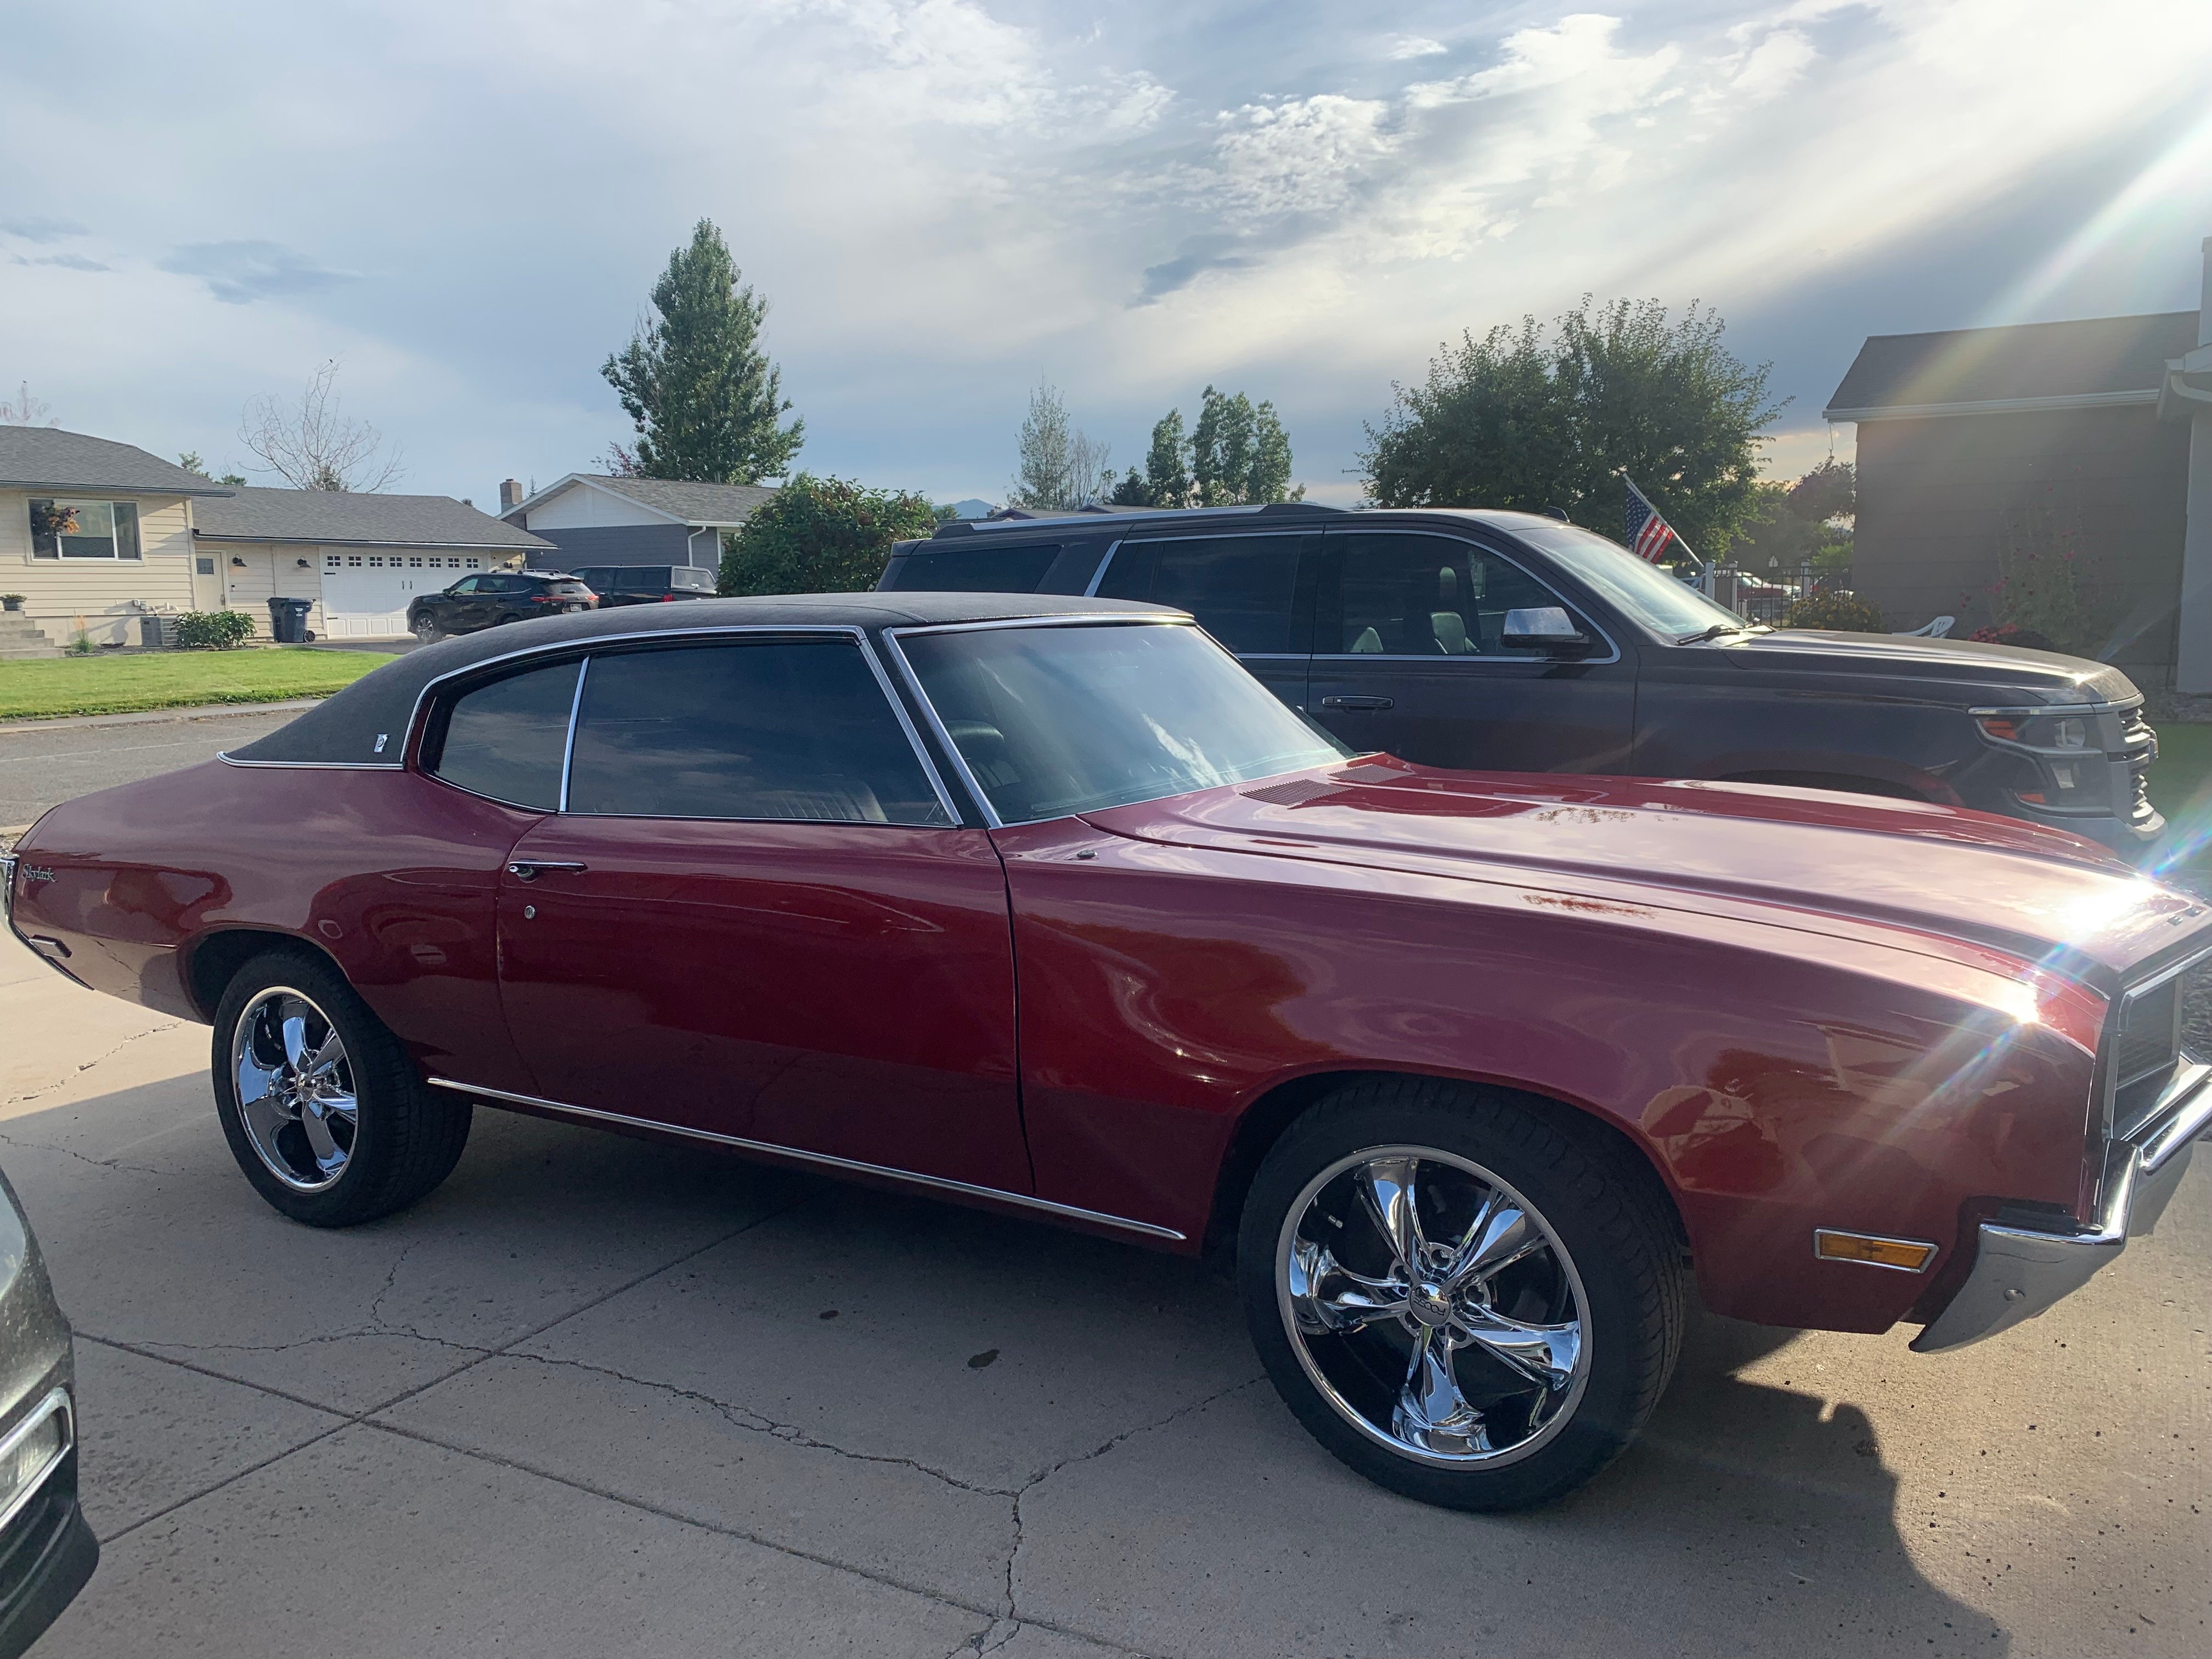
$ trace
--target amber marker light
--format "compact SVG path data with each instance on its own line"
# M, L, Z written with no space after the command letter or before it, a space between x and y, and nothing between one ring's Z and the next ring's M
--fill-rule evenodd
M1814 1234L1815 1256L1824 1260L1851 1261L1912 1273L1923 1272L1937 1254L1938 1246L1931 1243L1883 1237L1820 1228Z

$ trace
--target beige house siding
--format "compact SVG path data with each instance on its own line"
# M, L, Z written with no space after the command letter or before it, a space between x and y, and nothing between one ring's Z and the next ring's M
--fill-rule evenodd
M267 601L272 597L307 599L317 602L309 613L307 627L319 636L326 633L320 607L322 550L316 546L245 543L203 544L215 553L224 588L224 608L245 612L253 618L257 638L274 638Z
M0 592L24 594L24 613L58 646L71 642L81 623L93 643L137 644L137 617L147 611L179 612L192 609L192 544L189 497L102 491L100 498L134 501L138 508L142 557L136 561L34 559L32 551L28 506L33 492L0 489Z

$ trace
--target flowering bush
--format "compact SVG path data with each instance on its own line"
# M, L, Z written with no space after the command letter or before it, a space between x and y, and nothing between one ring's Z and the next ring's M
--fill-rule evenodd
M1973 641L2000 644L2016 647L2056 653L2060 648L2044 635L2033 629L2009 623L1984 626L1975 629L1970 637Z
M1883 612L1870 601L1846 591L1812 594L1792 604L1784 618L1783 627L1874 633L1885 631Z
M254 619L246 613L227 610L210 613L190 612L177 617L173 632L179 647L224 649L235 647L254 634Z
M2056 485L2045 487L2046 501L2008 513L1998 562L1999 580L1989 592L2000 625L2040 641L2034 647L2095 659L2104 654L2119 606L2118 589L2103 559L2084 544L2078 504L2058 498ZM2023 638L1998 640L2002 643L2026 643Z

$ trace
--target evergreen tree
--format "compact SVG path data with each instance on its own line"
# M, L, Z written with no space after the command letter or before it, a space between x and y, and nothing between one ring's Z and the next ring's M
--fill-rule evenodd
M1255 504L1304 499L1304 488L1291 488L1292 458L1289 439L1271 402L1253 405L1246 394L1225 395L1209 385L1203 393L1198 422L1188 439L1181 411L1173 409L1155 425L1143 476L1132 468L1115 489L1112 498L1117 504L1162 507Z
M803 421L778 423L792 404L781 396L779 372L759 345L759 332L769 303L744 283L719 229L702 218L687 246L675 250L652 294L656 319L638 327L624 350L608 358L602 370L639 433L635 458L639 477L748 485L785 472L803 441Z

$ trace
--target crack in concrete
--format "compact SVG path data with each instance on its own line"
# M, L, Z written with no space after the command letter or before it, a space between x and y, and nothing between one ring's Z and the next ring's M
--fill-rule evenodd
M1108 1455L1135 1437L1161 1430L1224 1399L1266 1380L1263 1374L1239 1381L1146 1424L1140 1425L1112 1437L1091 1451L1066 1457L1032 1478L1012 1496L1014 1540L1005 1564L1005 1618L1020 1622L1040 1622L1019 1620L1016 1585L1018 1559L1025 1542L1026 1524L1022 1510L1023 1503L1036 1489L1066 1469ZM1098 1639L1079 1632L1071 1632L1091 1640Z
M74 1079L144 1038L166 1031L181 1029L187 1022L173 1019L137 1032L101 1054L77 1066L75 1073L27 1093L13 1097L0 1103L0 1109L34 1100L64 1088Z
M33 1141L0 1133L0 1143L23 1150L37 1150L71 1158L98 1168L158 1176L164 1172L149 1167L127 1163L118 1158L98 1158L74 1149L39 1141Z
M915 1459L852 1450L819 1438L796 1425L782 1423L741 1404L725 1401L701 1391L629 1374L586 1361L531 1352L514 1352L503 1354L500 1358L579 1370L704 1405L741 1430L762 1434L804 1449L819 1450L851 1461L905 1467L946 1485L977 1495L1010 1499L1018 1497L1018 1489L978 1485Z
M232 1352L278 1353L322 1344L365 1339L404 1339L489 1358L499 1350L428 1335L408 1328L386 1325L309 1336L286 1342L262 1345L238 1343L187 1343L148 1340L134 1344L107 1337L94 1337L112 1346L161 1356L161 1350L176 1350L186 1352Z

